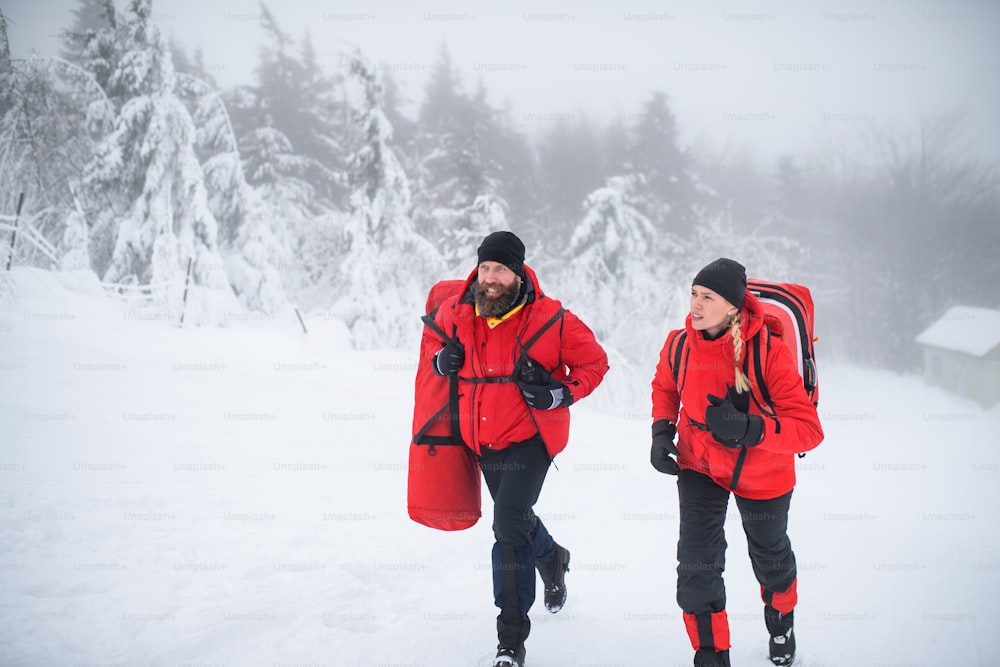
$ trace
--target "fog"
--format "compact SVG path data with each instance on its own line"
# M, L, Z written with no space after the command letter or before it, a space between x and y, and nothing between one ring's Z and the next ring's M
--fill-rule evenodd
M472 7L457 3L274 3L141 0L116 4L116 29L99 16L99 0L16 1L3 10L14 76L5 80L0 210L10 221L19 195L26 193L25 221L45 242L17 246L15 264L92 269L107 286L166 284L173 310L189 263L193 283L270 315L294 304L345 322L357 348L406 345L419 330L396 312L419 313L428 287L439 279L466 275L478 240L489 231L508 227L523 237L544 283L589 321L607 345L641 368L656 353L665 329L684 321L684 289L698 268L719 255L738 257L754 276L804 283L814 291L823 356L910 372L921 363L915 337L954 304L998 308L1000 229L1000 75L1000 6L990 2L910 3L656 3L541 5L514 2ZM157 147L141 157L134 147Z
M995 37L1000 25L1000 5L989 1L925 2L654 2L494 3L428 2L323 2L287 0L266 4L293 39L309 34L323 62L333 67L342 51L356 45L403 83L408 97L415 103L444 41L470 86L482 78L494 104L510 103L518 121L533 127L555 119L585 117L604 122L634 113L637 103L653 89L669 93L684 137L721 146L734 143L762 156L799 151L825 141L864 146L872 130L913 123L925 115L962 114L969 134L968 149L994 161L1000 152L1000 48ZM251 81L260 41L260 4L249 1L162 0L153 4L153 17L162 31L189 49L202 48L207 70L225 87ZM14 58L28 54L56 55L60 32L69 26L74 0L12 0L3 11L12 22L11 47Z

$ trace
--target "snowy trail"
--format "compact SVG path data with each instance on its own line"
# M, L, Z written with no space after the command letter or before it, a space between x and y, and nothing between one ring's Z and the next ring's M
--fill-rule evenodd
M488 558L491 539L488 516L471 530L447 535L410 522L405 513L406 456L414 359L405 352L350 352L334 329L319 326L307 336L275 324L180 330L161 323L130 320L84 285L40 272L15 272L17 304L0 304L0 424L0 590L0 665L11 666L427 665L460 667L489 664L495 639ZM1000 452L994 444L1000 415L890 373L824 366L821 412L828 440L799 463L799 482L792 505L791 534L799 560L801 605L796 613L801 665L1000 665L1000 639L993 630L1000 618ZM530 666L690 665L690 651L673 598L677 509L674 482L649 468L647 409L601 411L597 400L575 407L571 445L551 470L538 509L556 538L572 550L569 605L557 616L536 607L528 652ZM736 665L768 665L760 605L734 504L727 523L729 607Z

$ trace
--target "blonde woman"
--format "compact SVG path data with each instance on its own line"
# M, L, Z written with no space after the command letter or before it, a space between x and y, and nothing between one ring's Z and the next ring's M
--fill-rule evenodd
M787 533L788 510L795 481L794 455L816 447L824 437L815 407L808 399L789 348L778 342L753 346L747 344L764 329L762 306L748 290L744 266L731 259L721 258L702 268L693 281L686 327L668 333L652 384L652 465L660 472L676 475L681 518L677 554L677 598L695 654L694 665L701 667L729 667L730 640L723 575L726 545L724 527L730 493L734 494L747 538L752 565L761 590L771 661L776 665L791 665L795 656L794 611L797 601L797 579L795 559ZM759 362L770 400L767 410L748 369ZM752 349L760 349L760 359L753 359Z

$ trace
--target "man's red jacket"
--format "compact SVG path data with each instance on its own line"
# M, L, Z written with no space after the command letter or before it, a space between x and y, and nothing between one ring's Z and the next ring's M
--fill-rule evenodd
M462 438L478 455L485 449L503 449L514 443L527 440L537 433L543 440L550 456L554 457L565 448L569 437L570 412L568 406L542 411L528 407L516 383L502 379L512 377L523 346L561 310L560 302L545 295L540 288L534 271L525 264L528 301L518 312L491 329L485 317L477 316L470 289L477 278L477 270L471 273L460 293L444 301L437 310L435 322L448 336L457 336L465 350L464 364L459 373L459 419ZM528 356L569 388L575 402L587 396L599 385L608 369L607 355L587 326L569 310L564 310L557 320L527 350ZM421 358L430 359L442 346L442 340L425 326Z

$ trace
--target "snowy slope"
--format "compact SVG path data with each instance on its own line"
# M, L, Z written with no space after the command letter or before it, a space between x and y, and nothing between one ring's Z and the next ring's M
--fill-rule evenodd
M317 318L304 336L295 321L234 322L222 329L181 329L161 320L138 319L105 300L89 274L62 275L20 269L0 312L0 665L153 665L157 666L424 665L464 667L489 664L495 639L490 582L488 517L468 531L451 534L420 527L405 516L405 483L414 361L409 351L350 351L338 324ZM855 368L824 366L821 411L828 440L799 463L800 481L793 502L791 533L799 560L801 604L796 613L801 665L1000 665L1000 639L993 630L1000 619L1000 449L1000 414L923 386L917 379ZM536 607L527 658L533 667L690 665L691 654L673 598L677 506L673 481L648 467L648 405L613 413L585 400L576 406L570 446L551 471L538 508L556 538L573 550L569 603L557 616ZM760 605L735 508L729 520L729 605L736 665L768 665ZM653 361L633 383L648 383Z

